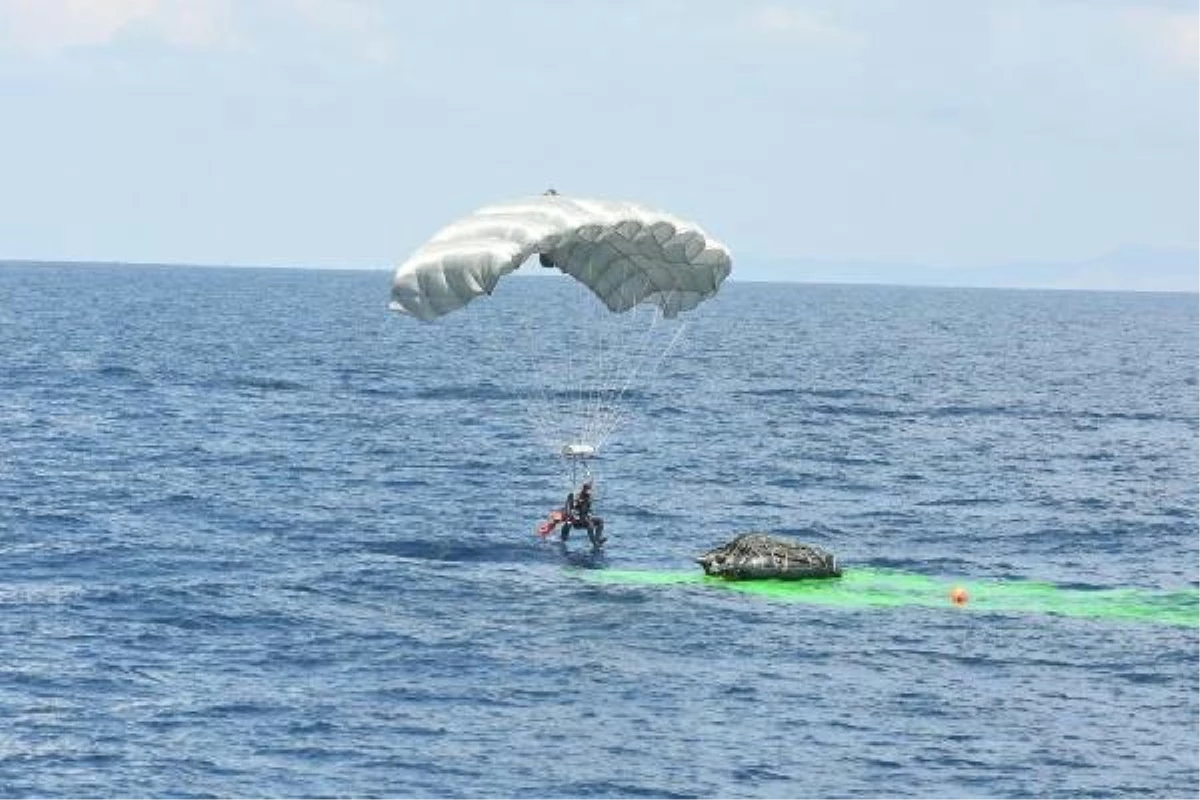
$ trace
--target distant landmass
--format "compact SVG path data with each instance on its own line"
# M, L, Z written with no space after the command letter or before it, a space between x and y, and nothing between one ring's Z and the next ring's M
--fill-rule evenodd
M1200 249L1183 247L1175 248L1126 245L1096 257L1074 262L1022 261L979 267L936 267L925 265L889 262L839 261L802 259L755 261L751 258L735 258L734 276L741 280L818 282L823 283L863 283L933 286L1108 290L1119 291L1145 291L1200 292Z
M1121 291L1158 291L1200 293L1200 249L1183 247L1175 248L1127 245L1096 257L1076 262L1020 261L980 267L943 267L897 262L840 261L797 258L785 259L758 259L735 252L733 279L744 281L874 284L982 288L1075 289ZM78 261L60 262L20 259L0 260L0 266L29 266L41 264L76 264L82 266L196 267L268 269L285 268L340 269L336 267L311 267L305 264L285 265L221 265L104 261L84 262ZM347 266L341 269L392 270L394 265Z

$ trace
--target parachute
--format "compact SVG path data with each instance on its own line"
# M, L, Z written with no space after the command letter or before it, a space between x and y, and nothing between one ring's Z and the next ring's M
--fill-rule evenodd
M491 294L500 278L518 268L535 252L544 266L553 266L587 286L610 311L620 313L643 303L654 303L668 319L712 297L732 269L729 250L694 224L634 203L567 197L556 193L486 207L444 228L395 271L389 308L428 321L456 310L483 294Z
M539 266L571 276L581 300L533 323L525 339L542 348L562 341L568 352L555 358L540 383L531 376L527 394L544 402L530 416L540 423L545 441L565 458L584 461L593 457L621 420L619 405L635 378L652 372L678 340L683 328L667 326L715 295L731 270L730 251L696 224L636 203L560 195L553 192L484 207L442 229L394 271L389 309L426 321L437 320L496 290L499 281L537 254ZM540 355L525 363L544 365L549 361ZM556 417L570 418L560 423L551 422Z

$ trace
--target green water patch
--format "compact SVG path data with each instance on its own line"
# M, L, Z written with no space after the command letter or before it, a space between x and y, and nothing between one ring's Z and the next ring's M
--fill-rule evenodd
M901 607L908 606L941 607L960 613L996 612L1040 614L1161 624L1200 628L1200 590L1157 591L1146 589L1101 589L1068 587L1046 582L1019 580L957 580L899 571L864 568L847 570L842 577L793 581L775 580L730 581L693 572L654 570L600 570L583 573L585 579L601 583L644 586L690 586L755 595L779 601L848 608Z

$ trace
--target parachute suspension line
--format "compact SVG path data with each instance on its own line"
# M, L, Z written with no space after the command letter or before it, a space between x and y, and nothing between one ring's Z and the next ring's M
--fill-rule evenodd
M656 351L657 355L653 360L650 372L656 374L664 361L682 337L687 325L681 320L677 325L671 338L666 347L660 351L655 348L647 351L639 362L634 372L630 374L626 383L622 388L613 405L613 410L600 434L599 439L601 443L606 442L624 421L628 414L628 410L622 401L627 390L638 378L644 367L648 364Z
M587 391L586 406L582 411L580 419L584 427L582 434L585 441L599 449L601 443L597 439L601 417L611 408L613 391L610 387L615 383L623 366L622 347L623 319L598 310L599 318L593 329L596 335L595 347L597 355L595 372ZM632 309L629 313L635 313L637 309Z
M615 405L624 390L616 388L621 384L622 373L628 373L632 355L631 350L640 313L645 307L632 302L643 294L637 292L629 295L630 286L623 289L625 296L621 305L629 303L632 307L625 311L614 315L606 309L598 310L599 317L592 328L596 336L594 348L598 354L591 385L588 389L586 407L582 408L580 417L585 425L583 438L598 448L604 443L600 439L603 430L607 427L607 418L615 413ZM648 284L647 278L640 287L632 287L643 292Z
M589 474L588 460L595 457L634 412L628 405L631 393L658 373L667 357L678 348L691 320L667 319L658 303L632 302L654 290L653 281L646 274L626 281L619 290L623 297L613 305L630 305L625 312L612 312L584 283L569 275L544 278L550 299L525 307L517 314L518 341L525 339L525 348L514 351L523 372L533 380L518 381L516 394L535 439L567 459L572 481L582 472Z
M581 337L588 356L586 373L581 371L575 394L574 418L578 427L573 433L580 442L595 447L593 426L595 417L605 400L605 387L609 382L608 373L614 360L612 352L616 344L610 331L614 321L601 308L594 298L584 300L592 317L583 330L590 335L585 338Z
M606 426L599 433L597 446L603 445L618 428L626 417L628 413L620 403L627 389L637 377L645 361L639 363L637 369L630 376L618 395L610 418ZM680 320L666 348L661 351L654 360L651 372L657 374L663 362L681 339L687 327L686 322Z
M577 300L571 305L578 310L578 317L571 320L574 331L565 341L573 367L569 380L569 391L565 394L568 446L576 444L589 448L594 453L599 448L596 439L598 417L611 401L611 385L615 383L622 367L621 346L628 320L624 314L614 314L582 283L573 284Z
M571 347L578 321L569 316L547 315L543 306L521 314L522 332L528 343L524 349L529 364L522 370L532 378L519 394L528 420L534 429L535 438L559 455L564 454L564 448L579 442L573 421L579 416L574 409L574 387L579 382L582 368L587 362ZM562 297L555 297L555 307L562 306L574 313L572 303L560 303Z
M533 378L517 394L537 439L564 456L568 448L576 448L575 458L594 456L596 449L592 421L603 400L604 385L613 381L604 374L621 362L613 356L613 336L606 336L613 318L585 286L573 280L552 286L555 312L547 315L544 306L521 315L521 334L528 343L524 349L529 362L524 371ZM564 291L575 296L562 303Z
M587 374L586 350L581 350L579 345L587 329L578 315L583 313L575 302L568 302L564 306L572 310L572 315L564 317L559 331L560 339L559 343L565 354L565 369L558 386L554 387L552 394L556 399L558 420L557 433L559 440L556 444L560 447L591 444L583 439L580 421L583 417L581 407L583 390ZM570 286L570 291L583 292L582 287Z
M638 317L650 313L645 309L636 307L625 313L633 315L629 338L624 343L626 349L620 356L613 372L604 378L604 390L603 403L598 402L589 419L591 427L589 434L599 447L605 443L612 418L620 416L621 403L637 375L649 344L653 338L653 329L657 323L656 317L652 316L648 327L644 327L639 336L635 336L637 327L644 324L639 322Z
M577 299L571 304L576 310L576 316L570 320L571 328L564 340L572 364L578 363L577 369L572 371L567 396L566 422L567 446L574 444L592 446L586 438L586 423L590 373L603 355L603 339L598 327L600 321L593 322L584 315L596 316L591 300L582 286L576 285L572 287Z
M546 340L534 330L531 318L527 316L522 319L523 334L529 345L524 349L528 359L533 362L527 366L534 377L519 394L522 406L538 437L545 439L547 444L554 443L551 434L553 426L552 415L550 410L551 390L546 387L552 385L552 366L555 360L536 346Z
M625 361L632 363L632 368L625 364L623 380L615 382L615 388L610 391L607 407L594 417L594 436L598 447L604 445L628 416L624 401L626 395L640 378L648 364L653 372L657 372L666 356L672 351L687 325L683 320L675 322L673 335L664 349L659 343L662 337L659 329L665 323L661 308L656 305L637 305L627 313L637 314L639 310L650 315L649 324L635 323L642 328L642 336L633 342L629 349ZM636 297L645 296L652 282L647 274L640 286L634 287Z

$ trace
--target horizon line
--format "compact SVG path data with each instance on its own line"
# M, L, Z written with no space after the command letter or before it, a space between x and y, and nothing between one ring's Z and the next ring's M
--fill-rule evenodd
M747 278L737 275L735 270L727 279L730 283L826 286L850 286L931 289L1066 292L1079 292L1121 294L1171 294L1200 296L1200 289L1154 289L1045 286L1025 285L993 285L863 280L812 280L764 277L756 275ZM136 269L206 269L329 272L363 272L390 273L396 266L373 267L363 266L327 266L284 264L261 264L96 260L0 259L0 268L25 267L124 267ZM531 272L519 274L521 267L512 273L517 277L557 278L558 276Z

